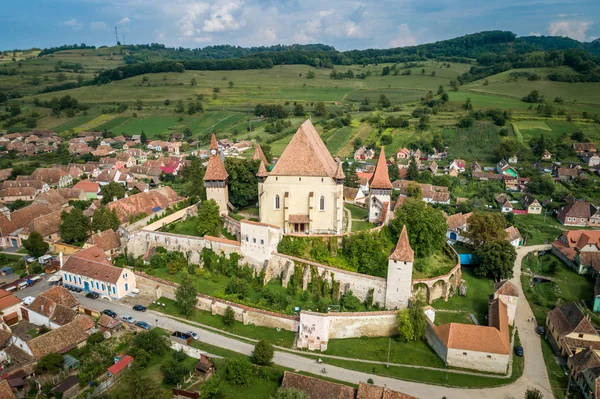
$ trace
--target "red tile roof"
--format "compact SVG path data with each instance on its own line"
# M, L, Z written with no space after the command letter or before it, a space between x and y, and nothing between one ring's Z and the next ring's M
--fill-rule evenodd
M392 253L389 257L389 259L397 261L408 262L414 262L414 252L411 247L409 241L406 226L403 226L399 239Z
M266 158L263 152L261 147L260 147L259 143L256 143L254 153L251 159L254 160L259 160L261 161L266 165L270 164L269 163Z
M107 258L103 250L96 246L94 246L75 253L68 258L63 267L63 271L74 274L88 277L113 284L117 283L124 269L114 266Z
M127 367L132 363L134 359L130 355L126 355L123 357L117 362L108 368L107 370L110 374L115 375L117 374Z
M382 145L380 154L375 168L375 172L369 182L369 189L392 189L393 187L391 182L390 182L387 164L386 161L384 148Z
M78 189L80 189L87 193L98 193L100 189L98 183L90 181L91 180L88 179L80 181L73 186L73 188Z

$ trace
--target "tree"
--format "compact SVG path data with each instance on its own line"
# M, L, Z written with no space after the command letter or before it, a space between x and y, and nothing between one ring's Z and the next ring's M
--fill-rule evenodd
M260 161L255 161L230 157L225 159L225 167L229 176L229 201L236 207L244 207L249 204L258 202L258 181L256 175L258 171Z
M423 201L417 199L409 198L395 212L395 217L390 224L390 229L395 237L399 237L402 228L405 224L408 230L409 242L417 257L422 257L427 256L441 249L445 242L445 237L447 229L447 225L442 211L429 206Z
M302 104L298 103L294 106L294 115L297 116L304 116L305 114L304 108Z
M358 188L360 184L356 169L356 165L353 161L352 165L345 162L342 165L345 176L344 186L354 188Z
M506 159L514 155L518 152L518 144L513 140L504 140L495 148L493 152L495 157L498 161L504 159Z
M416 199L421 200L423 199L423 195L422 190L420 185L415 183L409 183L406 188L406 193L408 197Z
M470 98L467 98L464 105L464 108L469 111L473 109L472 103Z
M101 191L102 197L101 204L105 205L113 201L115 198L120 199L124 197L127 190L124 186L119 183L113 181L108 184L101 187Z
M48 372L54 374L61 370L64 360L63 356L57 353L50 353L43 356L38 362L35 367L36 373L41 373Z
M34 231L29 235L28 239L22 241L23 245L29 255L37 258L44 255L49 249L49 244L43 240L43 237L38 232Z
M439 85L437 92L437 95L443 95L441 94L445 93L445 89L444 89L443 85Z
M218 236L222 227L222 221L220 215L220 210L218 204L212 198L211 200L203 201L199 207L197 216L198 222L197 228L198 232L201 236L207 235Z
M62 211L61 216L60 235L62 241L68 244L83 243L86 241L90 234L90 222L80 209L74 208L70 212Z
M262 338L255 346L254 350L252 353L252 357L253 361L257 364L266 366L271 364L274 356L274 350L273 345L269 343Z
M182 101L181 99L177 101L175 107L175 112L179 113L183 113L185 109L184 110L184 106L183 99Z
M188 316L192 313L197 301L197 290L196 285L194 281L188 272L184 270L181 276L181 280L180 284L176 290L175 294L176 300L176 305L181 314Z
M271 399L312 399L305 393L295 388L282 388L280 387L272 397L271 395Z
M380 96L378 100L378 105L382 108L387 108L391 106L391 102L390 101L385 94L380 94Z
M115 209L110 210L104 207L95 210L93 216L92 220L91 227L92 232L105 231L110 229L114 230L118 229L120 225L120 221Z
M214 399L218 398L221 393L221 386L220 388L221 380L218 375L213 375L210 379L202 384L200 388L200 399Z
M235 313L231 306L227 306L227 307L224 312L223 317L223 323L229 326L233 324L235 320Z
M508 240L497 240L483 245L475 249L474 254L477 264L474 270L476 274L483 277L492 275L496 280L513 278L513 267L517 255L514 247Z
M168 342L168 338L160 333L159 330L152 329L152 330L147 331L136 334L133 339L133 343L136 348L143 349L149 354L160 357L167 353L170 348L170 346Z
M410 308L403 309L397 313L398 329L400 341L404 342L414 341L424 337L427 325L423 308L420 302L414 302Z
M240 385L247 386L252 378L253 372L253 367L251 363L246 360L242 359L234 359L229 361L226 367L226 377L229 382L235 385Z
M190 84L191 86L195 86L197 85L197 81L195 77L190 80Z
M314 112L315 116L322 117L327 115L327 110L324 102L320 101L321 102L317 102L314 107Z
M123 378L123 385L121 385L127 389L122 389L119 393L119 399L137 399L156 398L160 397L160 388L158 382L153 378L148 376L141 372L138 363L138 359L136 356L136 359L133 363L132 367L128 370Z
M360 300L353 294L352 290L350 290L344 294L340 299L340 304L344 310L349 311L358 311L362 306L362 304Z
M309 71L306 76L307 76L307 79L314 79L316 75L315 75L314 71L310 70Z
M183 362L187 357L182 351L173 351L170 359L162 364L160 368L163 375L163 383L170 385L175 385L182 382L183 378L187 375L188 371Z
M415 334L414 327L411 321L409 310L410 309L406 308L398 312L396 317L398 324L398 329L399 337L400 341L404 342L415 341Z
M390 181L393 182L400 179L400 175L398 167L395 163L393 163L388 166L388 172Z
M539 389L530 387L525 391L525 395L524 398L527 399L543 399L543 395L541 391Z
M499 240L504 240L508 236L504 229L506 228L506 220L501 213L479 212L474 212L468 220L468 228L464 235L464 237L468 239L469 243L473 248L477 248L484 244Z
M410 161L409 159L409 164L406 177L409 181L410 180L416 181L418 178L420 173L414 156L411 156Z
M142 131L140 137L140 141L142 145L145 145L146 144L148 140L147 141L147 137L144 131Z
M192 158L190 165L183 169L182 174L182 179L185 183L185 193L189 196L194 196L202 199L206 199L206 194L204 186L204 182L205 168L199 158Z

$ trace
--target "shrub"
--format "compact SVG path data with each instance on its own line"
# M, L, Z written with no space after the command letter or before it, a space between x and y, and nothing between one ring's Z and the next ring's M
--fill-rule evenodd
M271 365L274 354L274 350L273 345L269 343L262 338L256 345L254 350L252 354L252 358L255 363L261 365Z
M240 385L247 386L249 383L253 374L253 367L251 363L246 360L242 359L233 359L227 364L226 369L226 377L229 382L235 385Z
M231 306L228 306L225 310L223 317L223 321L226 325L230 326L234 323L235 319L235 314Z

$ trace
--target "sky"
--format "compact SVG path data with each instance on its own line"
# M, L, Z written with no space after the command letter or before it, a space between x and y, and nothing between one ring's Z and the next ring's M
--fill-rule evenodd
M42 48L77 43L100 46L116 44L115 26L119 33L119 39L126 44L161 43L171 47L183 47L194 48L220 44L248 46L303 43L322 43L331 45L340 50L400 47L437 41L486 30L509 30L520 36L535 35L567 36L582 41L590 41L600 37L600 1L596 0L369 0L358 1L336 0L49 0L4 0L0 17L0 49L4 50L37 47Z

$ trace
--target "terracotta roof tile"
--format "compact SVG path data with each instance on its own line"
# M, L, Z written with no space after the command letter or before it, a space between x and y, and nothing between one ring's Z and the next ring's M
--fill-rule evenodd
M133 217L141 214L152 215L157 208L164 209L180 201L181 198L174 190L167 186L156 189L140 193L111 202L105 206L110 210L115 209L119 218L122 223L129 221Z
M80 181L73 186L73 188L78 189L80 189L87 193L98 193L100 189L99 184L95 182L93 182L88 179Z
M263 161L261 161L259 167L258 171L256 175L258 177L267 177L268 175L268 173L266 169L265 164Z
M507 234L507 239L508 241L512 241L521 238L522 240L522 236L519 230L514 226L510 226L505 229L505 230Z
M357 392L356 399L418 399L416 397L389 389L390 388L368 384L360 381Z
M291 372L285 371L281 387L284 388L295 388L307 394L312 399L355 399L356 392L354 388L344 385L323 380L316 378L298 374Z
M77 315L74 320L67 324L33 339L28 342L28 345L35 358L38 360L48 353L61 353L86 340L88 336L87 331L94 326L94 321L87 316Z
M228 174L218 154L210 155L204 178L204 181L223 181L228 178Z
M21 300L13 295L10 295L0 298L0 311L4 310L17 304L21 303Z
M329 152L315 128L310 120L306 120L299 128L275 165L270 175L277 176L302 176L335 177L337 166L335 161Z
M499 282L495 283L494 287L495 291L495 294L502 295L512 296L515 297L519 297L519 292L517 288L514 284L507 280L506 280Z
M259 160L261 161L266 165L270 164L269 163L266 158L263 152L261 147L260 147L259 143L256 143L254 153L251 159L254 160Z
M414 252L411 247L409 241L406 226L403 226L401 233L395 248L389 257L389 259L397 261L408 262L414 262Z
M382 145L380 154L375 168L375 172L369 182L369 189L391 189L393 188L389 178L388 168L386 163L384 147Z
M472 215L472 211L471 212L463 214L464 213L459 213L449 216L448 216L446 221L448 226L448 229L451 230L459 228L466 227L468 218Z
M559 307L554 308L552 311L548 312L547 317L556 330L559 337L563 337L572 333L584 333L598 335L594 327L579 308L576 303L573 302Z
M16 399L16 397L13 392L9 385L7 380L3 379L1 380L0 381L0 399Z
M101 248L94 246L75 253L68 258L64 265L62 271L88 277L113 284L117 283L124 269L115 266L109 261Z
M120 247L121 245L121 241L119 236L114 230L110 229L103 232L100 232L93 235L86 241L86 244L95 245L101 248L104 252Z

